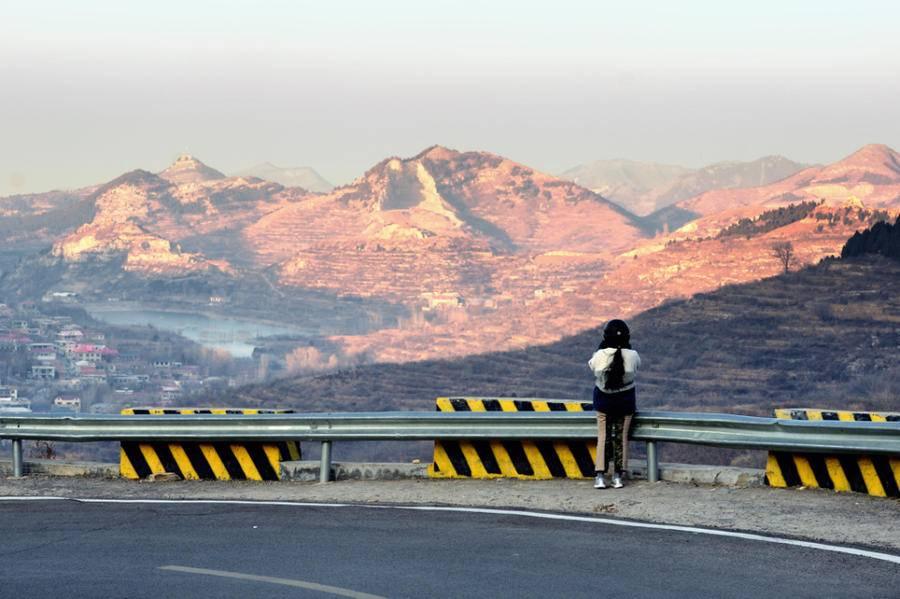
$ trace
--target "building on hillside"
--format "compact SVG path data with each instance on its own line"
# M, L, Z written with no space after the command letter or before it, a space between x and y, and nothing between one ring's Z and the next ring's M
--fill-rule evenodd
M177 381L196 381L200 379L200 367L196 365L183 365L180 367L172 369L172 376Z
M40 318L33 318L32 323L40 329L42 335L46 335L49 330L58 328L60 323L53 317L44 317Z
M562 295L562 290L558 289L550 289L538 288L533 290L533 294L535 298L539 298L557 297Z
M45 342L33 342L28 345L28 350L32 356L32 358L41 361L51 361L56 359L57 355L57 348L55 343Z
M419 295L426 303L425 310L433 310L443 308L454 308L463 306L465 303L463 297L457 293L451 292L426 292Z
M168 369L179 368L182 366L182 362L177 361L165 360L157 360L152 364L155 369L163 370Z
M59 302L72 303L78 300L78 293L70 291L55 291L44 295L42 298L42 302Z
M31 404L29 400L18 396L18 392L16 388L7 386L8 387L0 387L0 414L14 414L31 412Z
M60 331L56 334L57 341L66 340L72 340L79 343L84 336L83 332L77 327L73 327L71 328L67 328Z
M56 378L57 372L56 365L52 362L45 363L32 364L30 378L38 380L52 380Z
M106 383L108 379L108 373L99 367L96 363L85 361L80 361L75 364L75 369L77 376L83 383L91 385Z
M56 344L58 351L69 358L73 349L79 344L76 340L70 339L57 339Z
M0 350L11 351L18 351L19 348L27 346L32 341L30 337L18 332L13 331L8 333L0 335Z
M165 405L169 405L182 396L182 388L174 381L168 381L161 385L159 397L161 402Z
M103 345L85 344L78 344L71 351L72 359L79 361L85 361L97 363L105 359L109 359L117 355L117 351Z
M81 399L79 396L67 395L59 395L54 398L53 405L58 408L70 410L77 412L81 412Z
M145 374L117 374L110 377L110 382L115 391L126 390L137 390L143 388L150 380L150 376Z

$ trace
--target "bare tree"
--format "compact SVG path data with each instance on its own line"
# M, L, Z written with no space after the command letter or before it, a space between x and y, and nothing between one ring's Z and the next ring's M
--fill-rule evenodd
M773 256L779 260L783 267L785 273L789 272L790 267L795 259L795 255L793 245L789 240L784 242L777 242L772 245Z

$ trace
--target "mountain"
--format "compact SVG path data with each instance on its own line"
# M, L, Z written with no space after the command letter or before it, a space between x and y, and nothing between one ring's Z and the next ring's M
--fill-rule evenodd
M465 317L408 330L383 329L362 337L339 339L351 352L369 354L381 361L408 361L413 355L419 359L467 355L497 348L522 348L556 339L595 326L597 322L617 317L630 317L668 301L718 289L724 285L745 283L777 275L784 267L773 255L773 245L790 241L795 252L789 268L796 269L839 254L844 243L857 230L889 217L886 212L869 210L857 205L833 206L811 202L787 208L774 208L750 220L729 220L694 237L683 230L669 236L640 240L628 251L602 260L581 255L578 263L575 256L543 255L530 260L530 287L510 295L516 300L495 311L468 309Z
M200 183L224 179L225 175L219 171L208 166L192 156L185 154L178 156L174 163L159 174L160 177L173 183Z
M900 184L900 154L888 146L880 144L872 144L863 147L843 160L820 169L810 183L821 186L830 185L848 186L853 187L866 184L895 186ZM900 202L900 198L894 196L892 206Z
M152 271L192 271L210 266L200 253L182 252L177 246L182 240L201 252L206 251L217 255L216 267L228 271L227 261L240 254L238 246L212 243L219 234L236 229L254 220L281 201L296 199L279 185L257 180L227 178L193 158L181 156L175 163L158 175L142 170L127 173L96 189L86 200L92 205L92 219L53 243L52 254L70 262L114 254L127 254L124 267Z
M14 298L45 297L49 291L76 291L86 302L111 298L184 306L206 305L211 295L227 298L228 310L262 314L265 319L316 319L315 331L345 356L366 354L372 359L395 355L401 360L448 348L453 353L479 351L500 336L502 347L534 339L534 325L516 331L502 317L514 305L524 306L559 293L567 293L584 279L598 276L616 256L643 237L639 219L591 191L487 152L460 152L435 145L412 158L386 158L352 183L323 195L254 178L226 177L192 157L182 157L159 174L136 169L84 194L84 216L53 237L51 250L28 259L4 279L5 288ZM462 326L475 316L494 321L485 336L448 347L452 339L428 338L450 326ZM409 340L376 347L365 341L377 331ZM347 305L335 327L335 315L310 308L310 301L324 309L328 301Z
M847 238L876 221L895 217L895 209L878 207L877 200L897 197L889 152L882 146L832 166L809 168L771 186L717 191L750 199L714 209L666 235L647 236L648 218L639 218L593 191L488 152L454 150L435 145L410 158L387 157L351 183L321 194L249 177L222 177L195 158L182 158L159 175L138 169L101 185L80 190L0 199L0 228L15 232L0 254L3 296L16 300L45 298L51 291L76 291L84 301L130 300L153 305L207 310L214 295L220 312L281 322L299 322L336 357L324 356L321 365L366 361L401 361L455 357L551 342L616 316L630 317L670 300L775 275L783 268L772 255L772 244L792 242L796 268L839 253ZM807 189L831 189L830 199L785 194L784 189ZM854 195L838 201L847 186L876 202L872 207Z
M711 190L674 204L675 213L650 215L657 225L667 224L670 231L696 218L749 208L751 212L808 200L824 200L830 204L860 201L868 208L893 210L900 209L900 155L887 145L872 144L863 147L844 159L829 165L807 168L775 183L752 188Z
M736 189L763 186L784 179L806 168L806 166L789 160L781 156L768 156L749 162L721 162L704 167L682 177L670 188L660 196L660 204L669 205L686 199L712 189Z
M349 185L269 213L244 230L245 244L255 249L258 262L276 267L282 282L296 286L334 289L363 296L378 295L417 304L424 293L453 293L475 301L509 293L512 288L530 287L524 294L547 283L533 279L533 257L549 253L570 254L573 262L598 261L629 247L643 235L636 218L591 191L487 152L461 152L435 146L409 159L388 158Z
M5 240L0 247L3 251L12 250L33 250L52 244L56 238L91 220L94 213L94 207L90 197L96 188L89 188L72 191L53 191L45 193L11 196L0 198L0 239Z
M643 365L638 377L638 409L665 409L769 415L774 407L800 407L900 411L900 329L896 326L900 307L900 263L876 255L845 260L833 260L752 283L730 285L685 299L672 301L629 318L633 345L641 353ZM408 363L367 365L318 376L295 377L240 389L224 399L229 405L293 407L300 411L431 410L435 397L453 395L540 397L589 400L593 381L585 363L600 339L603 319L599 317L592 328L549 344L519 350ZM678 446L667 446L664 454L673 462L687 453Z
M310 167L290 167L284 168L265 162L235 173L235 176L246 177L255 177L280 184L286 187L299 187L313 192L324 193L331 191L334 186L326 180L316 171Z
M105 184L69 193L60 199L55 194L42 194L32 201L32 205L51 204L54 220L63 223L44 238L52 247L25 259L18 269L5 275L6 291L20 297L24 294L39 297L51 289L77 291L87 300L105 299L114 289L117 296L146 298L145 288L154 279L182 279L182 289L195 289L204 302L215 292L209 290L236 284L234 263L242 265L240 246L234 243L233 232L281 203L295 201L306 193L287 190L279 185L255 179L227 178L196 159L182 156L159 175L140 169L126 173ZM40 237L50 232L41 226L46 222L32 216L32 223L19 219L12 222L21 226L20 234Z
M785 178L806 167L780 156L768 156L749 162L720 162L698 169L691 169L679 166L621 160L597 161L575 167L559 175L589 188L639 215L646 215L709 190L754 187L765 185Z
M241 243L241 231L270 211L304 200L309 194L301 188L289 188L256 178L224 177L198 160L181 158L160 174L136 169L105 184L61 196L55 193L27 199L33 206L46 206L61 224L49 234L46 228L20 232L25 238L39 236L51 245L39 245L17 256L18 261L4 261L0 281L0 301L13 302L48 298L53 291L75 292L84 303L115 301L134 302L144 307L210 313L289 323L313 336L324 334L364 334L380 326L394 326L407 312L405 307L377 298L362 300L319 290L281 288ZM0 226L22 224L38 227L48 222L32 214L31 222L18 215L5 220L0 214ZM211 307L212 297L219 305Z
M658 200L661 194L672 187L680 178L694 171L691 169L679 166L617 159L619 160L599 160L574 167L561 173L560 177L588 188L639 215L651 213L661 207Z

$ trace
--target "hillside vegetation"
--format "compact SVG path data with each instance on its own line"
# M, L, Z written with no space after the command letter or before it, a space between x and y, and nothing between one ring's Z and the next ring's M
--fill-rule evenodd
M900 261L900 216L895 223L881 222L875 224L870 228L864 231L855 233L847 242L843 248L841 254L844 258L869 254L879 254Z

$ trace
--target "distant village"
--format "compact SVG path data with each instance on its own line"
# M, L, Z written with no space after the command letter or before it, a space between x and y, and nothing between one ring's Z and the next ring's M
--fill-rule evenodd
M235 360L199 346L177 335L144 327L121 328L79 324L73 316L44 314L32 301L14 307L0 303L0 414L34 412L117 413L123 408L141 405L172 406L193 393L209 393L257 380L259 372L258 360Z

